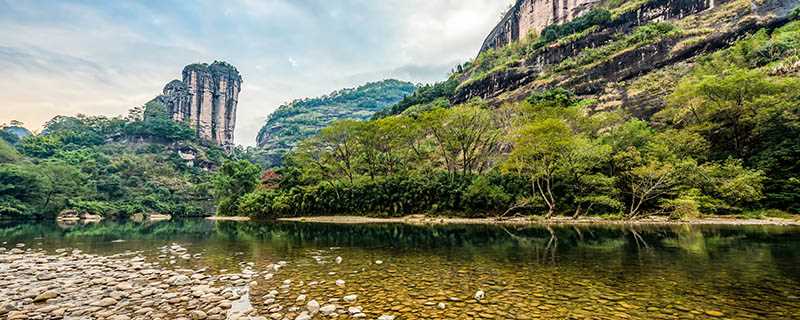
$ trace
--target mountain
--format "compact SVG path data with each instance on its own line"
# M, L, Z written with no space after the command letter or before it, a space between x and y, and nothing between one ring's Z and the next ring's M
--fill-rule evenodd
M387 107L397 103L416 89L415 84L392 79L382 81L364 84L356 88L342 89L321 97L295 100L281 106L269 116L265 124L260 130L257 137L257 145L264 149L269 163L276 165L280 164L283 155L294 147L302 140L318 132L333 121L349 119L356 120L368 120L377 112Z
M613 109L621 106L637 115L646 117L660 110L665 104L664 97L696 61L709 53L729 47L738 40L763 29L768 33L792 20L790 11L797 6L798 0L685 0L579 1L573 6L565 6L562 11L538 8L552 1L519 0L487 38L479 56L473 61L461 66L462 71L452 76L460 83L450 99L455 105L477 97L488 100L495 106L507 101L520 101L533 92L556 88L566 88L582 97L598 99L597 110ZM773 52L763 48L764 59L778 60L784 57L777 54L791 54L778 48Z
M200 138L211 141L228 150L232 149L234 136L238 96L241 89L242 77L234 66L222 61L215 61L211 64L197 63L186 66L182 73L182 80L172 80L164 87L162 95L154 99L166 107L173 120L184 122L194 129Z
M263 187L239 198L236 210L243 214L266 217L318 214L355 214L387 216L427 213L476 217L513 215L519 213L572 216L601 215L630 220L658 214L675 219L692 219L708 214L754 217L778 217L800 212L800 57L800 9L799 0L606 0L590 1L518 0L486 39L476 59L458 66L448 79L437 84L418 87L414 93L373 116L373 122L335 122L294 149L289 162L269 176Z
M401 113L407 109L423 107L437 100L446 100L446 105L458 105L475 98L483 99L493 106L522 101L532 93L557 88L567 89L583 98L597 99L592 110L613 110L621 108L638 116L647 118L666 106L665 98L694 65L712 53L735 45L739 40L760 32L768 34L796 18L798 0L688 0L578 1L562 8L551 1L518 0L495 28L490 31L477 58L458 66L449 79L426 89L422 88L408 98L420 95L421 99L407 99L389 109L382 116ZM791 49L791 40L773 47L757 48L762 51L752 53L754 63L773 64L773 72L796 74L800 68L795 60L796 50Z

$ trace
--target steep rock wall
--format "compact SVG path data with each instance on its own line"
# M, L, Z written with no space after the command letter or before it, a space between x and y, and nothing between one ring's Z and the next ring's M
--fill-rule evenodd
M181 121L196 129L198 137L215 143L227 149L233 148L234 132L236 121L236 111L242 79L235 67L223 62L215 62L210 65L206 64L193 64L185 67L182 73L182 80L173 80L166 85L161 96L156 99L165 105L175 121Z
M750 28L733 27L726 31L718 30L704 39L691 46L690 50L671 51L676 44L671 40L636 50L610 60L613 63L597 65L592 69L552 74L551 69L560 62L576 56L586 49L599 47L612 41L616 35L628 33L635 28L650 22L676 20L694 16L703 13L732 1L728 0L650 0L634 10L621 14L607 28L599 30L579 39L564 43L557 43L544 48L509 67L507 71L492 74L478 81L466 82L458 88L451 101L455 103L461 103L475 97L486 99L520 99L533 90L557 86L563 86L583 94L598 94L606 82L623 80L645 73L664 63L675 63L712 50L720 46L715 43L717 38L737 37L750 30ZM747 15L762 17L785 14L785 9L798 0L770 0L756 7L746 6L748 12L744 12L729 21L723 21L720 25L742 23L741 18ZM550 80L540 78L545 74L550 74Z
M497 48L518 40L529 33L534 33L538 34L541 30L550 25L567 22L588 11L600 2L600 0L517 0L514 6L505 14L503 18L485 39L481 48L481 52L493 48Z

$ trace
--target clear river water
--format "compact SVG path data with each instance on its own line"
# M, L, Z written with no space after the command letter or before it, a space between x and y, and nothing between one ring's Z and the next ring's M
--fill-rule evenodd
M302 308L306 304L296 298L301 294L322 302L357 294L357 301L338 303L361 307L369 320L388 314L404 319L800 319L800 227L761 226L529 226L457 225L415 226L400 224L342 225L306 223L216 222L199 219L155 222L109 222L68 225L54 223L0 222L0 244L9 249L23 242L26 248L41 248L51 253L67 247L105 256L134 250L165 268L201 268L222 273L247 267L259 271L281 260L287 264L270 279L261 278L249 290L254 309L265 308L262 296L284 285L284 291L274 303ZM164 254L162 246L178 244L187 250L185 255ZM484 294L480 300L475 297L479 290Z

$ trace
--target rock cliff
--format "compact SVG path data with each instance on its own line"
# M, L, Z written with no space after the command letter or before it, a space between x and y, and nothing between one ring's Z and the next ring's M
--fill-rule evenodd
M609 6L607 2L569 2L576 4L567 6L574 18L589 6L591 11L604 10L607 14L607 20L548 42L543 42L535 37L520 39L514 46L504 45L524 32L538 30L545 20L556 21L555 15L548 12L531 15L539 18L536 23L522 23L518 21L534 21L524 15L537 2L532 0L520 0L491 33L484 47L497 49L485 52L462 72L454 75L460 83L450 101L454 103L461 103L474 98L486 99L495 105L508 101L522 100L533 92L559 87L568 89L584 97L598 99L597 109L608 109L623 106L638 116L647 117L663 106L665 96L683 73L698 59L711 52L728 47L740 39L762 29L772 30L794 19L790 13L800 2L796 0L652 0L616 1L614 6Z
M584 13L602 1L598 0L517 0L516 2L486 38L481 48L481 52L493 48L502 47L531 33L537 34L550 25L567 22Z
M163 93L155 99L165 105L175 121L182 121L195 128L199 137L217 144L229 150L233 145L238 95L241 90L242 79L236 68L225 62L216 61L211 64L200 63L186 66L182 73L182 80L172 80L164 87Z

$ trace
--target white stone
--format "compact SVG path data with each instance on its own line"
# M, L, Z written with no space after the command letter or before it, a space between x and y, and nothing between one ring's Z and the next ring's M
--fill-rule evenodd
M312 314L316 313L319 311L320 307L319 303L315 300L312 300L308 302L306 306L307 310Z
M477 300L479 301L485 298L485 292L481 290L479 290L475 293L474 297L476 301Z
M348 313L352 315L359 314L357 313L362 313L362 308L360 307L349 307L348 309Z
M319 311L324 315L329 315L335 312L337 308L336 307L335 305L329 304L320 308Z

